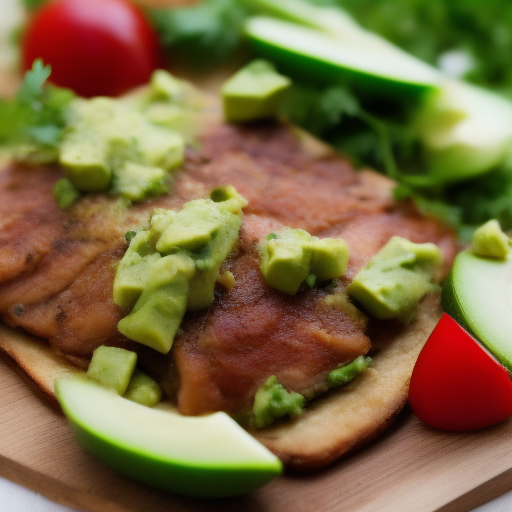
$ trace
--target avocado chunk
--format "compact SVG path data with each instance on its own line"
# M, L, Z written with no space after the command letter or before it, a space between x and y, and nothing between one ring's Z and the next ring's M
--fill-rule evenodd
M142 293L148 281L154 263L161 259L161 255L154 248L150 243L151 235L150 231L141 231L133 237L125 254L118 266L114 280L113 293L113 299L116 304L123 308L133 306Z
M275 419L288 415L291 417L299 416L302 412L305 405L305 398L301 395L295 392L289 392L280 384L275 376L270 376L261 388L256 392L252 414L252 422L256 428L263 428L273 423Z
M60 209L64 210L72 206L81 196L80 191L75 188L71 182L67 179L60 179L55 185L53 191L53 195L55 200L57 204Z
M370 357L359 356L355 360L348 364L346 364L332 371L328 375L327 380L330 387L337 387L345 385L356 377L370 365L371 361Z
M188 202L176 216L169 226L160 238L157 244L157 250L161 253L169 253L177 249L182 249L192 251L197 249L208 243L216 233L223 222L224 218L221 211L217 208L213 202L208 202L200 199Z
M276 117L285 93L292 83L290 79L278 73L275 68L270 62L263 60L255 60L244 67L226 82L222 88L224 115L227 122L244 122L258 119Z
M261 247L262 259L260 268L268 284L272 287L294 296L298 291L301 284L307 278L310 271L310 264L313 251L311 242L312 238L310 234L305 231L297 229L285 228L276 236L263 241Z
M150 195L160 194L166 192L165 177L168 171L180 165L183 161L184 149L184 139L177 133L163 127L152 124L142 113L119 101L109 98L98 97L90 100L78 99L73 102L70 108L68 128L64 135L60 150L60 162L67 174L68 178L77 189L87 192L100 192L109 190L132 201L139 201Z
M135 370L130 380L127 390L124 394L124 398L148 407L153 407L161 401L162 395L162 391L159 385L150 377L141 371L136 369Z
M105 143L100 137L95 134L84 134L84 129L76 128L68 133L64 138L60 150L59 162L65 170L68 178L75 188L84 192L99 192L106 191L110 185L112 170L107 161L107 148Z
M138 232L129 232L130 245L118 267L114 281L114 302L121 307L134 306L132 312L118 323L118 330L127 337L165 353L169 351L186 310L195 310L210 306L214 299L214 288L219 275L220 266L236 244L242 220L242 208L248 203L232 186L214 188L210 198L190 201L178 213L171 210L156 209L151 218L149 227Z
M278 233L272 233L260 242L260 251L262 258L260 268L268 284L272 287L291 295L295 295L304 281L311 287L318 283L339 277L344 273L347 267L349 254L347 244L342 239L319 239L300 229L294 229L286 227Z
M348 288L348 294L363 305L371 314L380 319L398 318L403 320L407 319L423 296L436 288L433 279L435 272L442 264L443 258L440 249L432 243L416 244L402 238L395 236L386 244L356 276Z
M187 300L189 289L189 282L195 271L195 266L192 260L184 253L163 257L151 265L151 273L143 291L130 314L122 319L118 324L118 330L130 339L150 347L164 354L168 353L171 348L176 333L179 328L187 307Z
M186 204L169 225L157 243L157 250L163 254L184 250L188 252L196 267L196 272L190 281L190 285L187 309L192 310L201 309L210 305L214 298L214 288L221 264L232 250L238 239L238 233L241 226L241 209L248 203L233 187L213 189L210 199L192 201Z
M474 254L470 249L457 254L450 274L443 284L441 305L444 311L451 316L478 339L508 370L512 373L512 316L510 312L510 292L512 276L512 259L508 258L501 260L494 258L483 258Z
M321 282L337 278L344 274L348 265L349 253L348 247L345 241L341 239L327 238L325 239L317 239L314 243L310 266L311 272L315 277L317 282Z
M478 256L502 260L506 258L510 250L510 239L501 229L498 220L490 220L475 231L473 235L471 247L472 251Z
M100 346L94 352L89 366L87 372L87 376L99 382L102 386L115 391L118 395L123 395L127 389L137 361L137 353L116 347Z

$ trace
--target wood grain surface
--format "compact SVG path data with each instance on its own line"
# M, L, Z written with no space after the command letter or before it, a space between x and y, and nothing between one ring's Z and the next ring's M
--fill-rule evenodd
M27 384L4 361L0 361L0 475L36 491L59 503L88 512L192 512L198 511L293 512L376 511L467 511L512 489L512 420L479 432L460 434L449 433L427 428L406 410L384 437L361 452L315 475L303 476L284 475L253 494L238 498L218 500L196 500L158 491L132 481L114 472L86 453L75 441L64 417L46 401L39 398Z

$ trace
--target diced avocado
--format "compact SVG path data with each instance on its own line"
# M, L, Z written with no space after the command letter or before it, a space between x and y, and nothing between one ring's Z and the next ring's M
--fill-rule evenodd
M120 395L123 395L127 389L137 361L137 353L116 347L100 346L94 352L89 366L87 372L87 376L99 382L105 387L113 390Z
M230 185L226 186L218 187L212 190L210 194L210 199L218 205L222 209L238 215L244 207L248 205L248 201L244 197L239 194L233 186Z
M162 235L157 244L157 250L162 254L181 249L193 251L203 246L209 242L223 223L224 217L214 203L199 199L186 203L182 210L178 212L174 219Z
M197 270L190 282L190 287L188 299L188 309L195 310L209 306L213 301L214 286L222 263L232 250L238 239L238 234L241 224L241 209L248 203L233 187L217 188L211 193L214 199L190 201L176 215L158 241L156 246L158 251L163 254L167 254L183 250L189 251Z
M125 162L114 174L111 191L114 194L135 202L140 201L147 197L164 194L167 190L166 181L167 173L161 167L151 167L130 162Z
M228 271L221 273L220 275L219 273L216 279L216 283L218 283L228 290L230 290L235 284L235 278L232 272Z
M273 423L275 419L288 415L291 417L295 417L301 414L305 404L305 398L300 394L293 392L289 392L280 384L275 376L270 376L263 386L256 392L254 404L252 412L253 413L252 422L256 428L263 428Z
M402 238L395 236L373 257L368 265L357 274L348 288L349 295L361 303L374 316L381 319L397 318L404 319L408 317L419 301L426 294L436 288L432 282L435 271L441 266L443 259L442 254L438 247L433 244L416 244Z
M345 241L340 239L327 238L316 240L313 245L313 251L310 264L311 272L316 278L316 282L322 282L328 280L334 279L343 275L347 268L349 256L349 252L348 247Z
M133 237L125 254L119 264L115 275L113 290L113 299L116 304L121 307L128 307L133 305L139 298L147 283L154 264L162 257L149 242L152 234L148 231L141 231Z
M313 250L311 242L312 238L310 234L300 229L284 228L281 232L271 239L266 239L261 242L260 250L262 257L260 268L268 284L272 287L291 295L296 294L301 284L308 276L310 269L310 264Z
M169 226L176 216L176 212L172 210L168 210L160 208L156 208L153 213L150 220L150 239L154 241L155 247L157 242L165 231Z
M69 135L65 137L61 145L59 162L65 170L69 180L78 189L85 192L99 192L106 191L110 186L112 171L107 161L107 150L103 141L95 140L89 136L83 138L81 132L77 131L75 136Z
M332 371L328 375L327 380L330 387L338 387L346 384L352 380L364 370L368 367L371 362L371 357L358 356L355 360Z
M296 294L304 280L311 289L315 284L339 277L344 273L347 267L349 254L347 245L342 239L319 239L302 230L288 228L284 228L280 233L272 233L260 243L260 252L263 258L260 267L268 285L291 295Z
M478 256L502 260L506 258L510 250L510 239L501 229L498 220L490 220L475 231L473 235L471 247L472 251Z
M308 288L313 288L315 285L317 280L315 275L313 274L309 274L306 279L306 284L310 287Z
M162 390L158 384L149 376L139 370L135 369L130 380L128 387L124 395L124 398L148 407L152 407L159 403L162 397Z
M181 103L184 91L184 82L176 78L164 70L157 70L152 74L150 82L150 94L152 100L169 100L172 102Z
M80 197L80 191L75 188L71 182L67 179L60 179L55 185L53 191L53 195L55 200L57 204L60 209L64 210L68 208L74 204Z
M195 271L195 266L192 260L185 254L182 253L164 257L152 264L149 279L132 312L118 323L118 330L124 335L133 340L148 346L164 354L168 353L171 347L176 333L179 328L187 307L187 298L189 290L189 282Z
M173 132L162 127L154 126L148 123L147 124L148 129L141 133L138 138L139 147L145 160L151 165L161 167L166 170L171 170L179 166L183 163L185 146L183 138L180 134Z
M137 301L130 315L121 320L118 325L119 331L130 339L143 343L164 353L169 351L186 309L195 310L210 306L214 299L214 289L222 263L236 245L242 220L241 208L247 204L246 200L238 194L234 188L230 186L213 190L214 199L200 199L186 203L181 212L159 209L155 210L150 221L150 227L135 234L125 255L119 264L114 283L114 302L124 308Z
M166 172L182 164L184 152L184 142L181 135L164 127L152 124L142 113L119 101L109 98L98 97L90 100L75 100L70 110L68 131L64 135L61 147L60 162L65 169L69 179L77 189L89 192L111 191L138 202L149 195L166 192L164 184Z
M193 86L187 81L178 79L164 70L156 70L152 75L150 82L149 93L149 102L160 106L167 105L175 105L189 109L195 109L203 106L204 100L203 95Z
M198 254L192 254L197 270L193 278L190 283L190 290L188 302L188 309L195 310L207 307L214 301L214 288L219 272L220 267L222 263L231 252L238 241L238 235L242 221L241 217L222 209L223 219L217 230L214 238L207 244L203 248Z
M256 60L244 67L225 83L222 89L224 116L227 122L241 122L264 118L275 117L283 99L284 94L291 84L290 79L278 73L270 62L263 60Z

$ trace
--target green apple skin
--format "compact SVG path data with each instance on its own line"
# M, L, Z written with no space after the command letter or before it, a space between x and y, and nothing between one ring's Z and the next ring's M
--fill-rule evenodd
M467 250L460 253L456 258L451 273L443 284L442 303L443 310L450 315L477 338L499 361L505 367L512 373L512 257L501 260L480 257Z
M249 492L265 484L282 472L282 462L251 436L226 414L221 412L199 417L187 417L171 411L148 408L125 399L82 375L59 378L55 383L56 395L76 438L83 448L107 465L127 476L157 488L195 497L212 498L235 496Z
M422 97L429 91L437 90L443 80L442 75L426 64L385 44L376 44L371 33L359 28L357 32L357 40L350 38L344 40L314 29L262 16L250 18L245 29L251 45L257 54L277 63L284 72L306 74L309 78L316 77L321 82L345 79L355 84L366 93L375 95L376 91L379 95L402 99L406 97L415 98Z
M439 183L448 183L466 180L489 171L507 158L512 142L512 103L500 96L475 86L452 80L447 82L436 92L429 95L417 113L414 124L425 151L426 161L429 175Z

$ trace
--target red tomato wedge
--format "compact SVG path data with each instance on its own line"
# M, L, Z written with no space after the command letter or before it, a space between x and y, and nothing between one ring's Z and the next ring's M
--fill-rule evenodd
M53 0L41 8L27 26L22 43L22 63L25 71L30 69L34 60L40 58L52 67L51 81L57 85L70 88L80 95L87 97L101 95L116 96L131 88L147 82L153 70L160 66L161 62L157 36L138 8L126 0Z
M502 421L512 414L512 382L507 371L485 351L475 339L447 314L444 314L427 341L417 360L411 379L409 393L409 402L414 413L420 420L434 427L455 431L467 431L487 427Z

